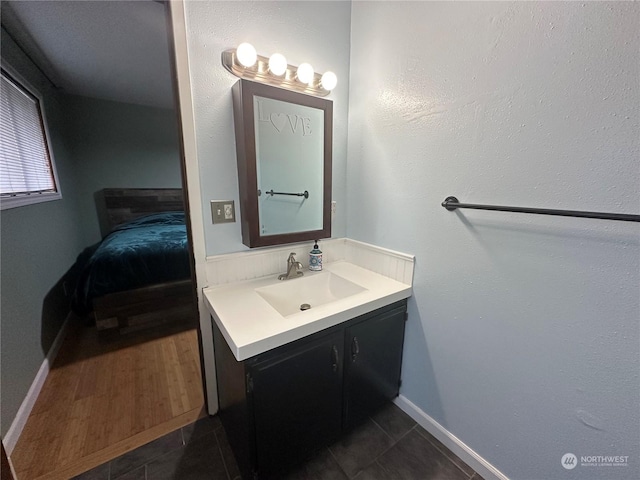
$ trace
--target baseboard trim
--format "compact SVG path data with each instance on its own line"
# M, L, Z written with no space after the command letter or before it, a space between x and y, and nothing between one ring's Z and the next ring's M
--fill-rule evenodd
M487 480L510 480L506 476L468 446L404 396L400 395L393 401L396 405L444 445L448 448L483 477Z
M65 319L55 339L35 377L3 441L8 456L10 456L17 443L19 438L36 401L47 377L51 366L56 357L68 330L72 314L70 312Z

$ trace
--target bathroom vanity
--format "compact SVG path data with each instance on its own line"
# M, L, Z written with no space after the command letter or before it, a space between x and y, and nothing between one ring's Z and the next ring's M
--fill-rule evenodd
M213 325L220 417L244 478L270 478L287 468L303 461L316 450L337 440L342 433L361 422L398 394L406 313L406 299L288 344L240 362L236 360L218 327Z
M399 393L405 323L407 319L407 299L411 294L411 285L377 273L347 261L337 261L328 264L323 272L304 272L304 277L280 281L273 275L204 289L205 299L212 318L220 417L244 478L279 478L283 471L302 462L316 450L330 444L351 428L358 425ZM309 303L312 308L302 311L297 308L302 303Z
M245 479L275 478L367 418L399 393L405 323L413 276L413 256L347 239L331 239L333 120L333 101L304 93L264 84L257 78L242 77L232 88L242 240L249 248L270 246L268 250L235 253L207 258L207 287L203 291L205 303L211 315L220 419ZM310 250L298 242L321 240L325 247L323 272L302 271ZM232 52L226 69L235 74L237 65Z

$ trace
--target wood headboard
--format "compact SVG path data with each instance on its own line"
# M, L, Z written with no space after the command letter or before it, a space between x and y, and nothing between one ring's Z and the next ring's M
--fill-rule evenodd
M163 211L184 211L183 191L179 188L108 188L96 192L95 197L101 233L103 238L116 226L139 217Z

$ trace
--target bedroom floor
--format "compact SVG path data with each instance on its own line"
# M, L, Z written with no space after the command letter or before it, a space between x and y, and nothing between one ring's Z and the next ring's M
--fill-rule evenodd
M107 340L98 337L96 329L77 325L71 328L48 376L11 457L18 480L68 479L195 421L205 414L196 329L177 332L165 328L161 331L132 334Z

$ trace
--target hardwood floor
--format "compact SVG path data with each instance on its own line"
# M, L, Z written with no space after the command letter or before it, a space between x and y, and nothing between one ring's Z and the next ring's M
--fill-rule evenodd
M179 332L155 331L108 339L99 337L95 328L77 325L71 329L49 374L11 457L18 480L68 479L176 429L188 424L205 415L204 402L196 329Z

